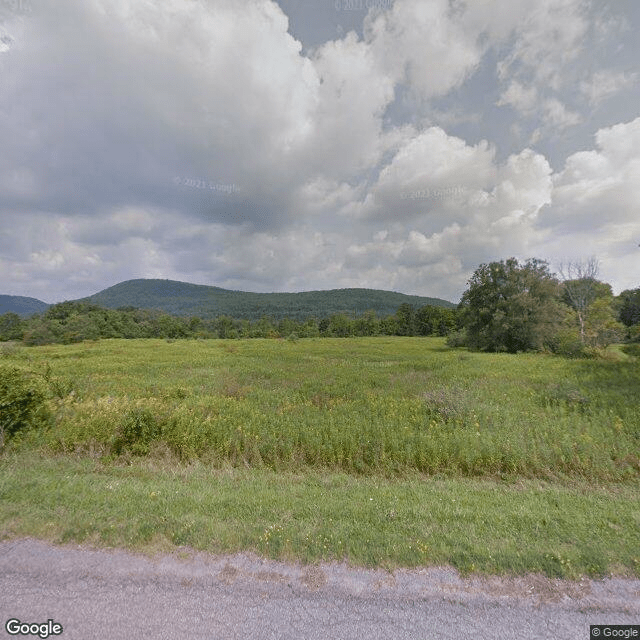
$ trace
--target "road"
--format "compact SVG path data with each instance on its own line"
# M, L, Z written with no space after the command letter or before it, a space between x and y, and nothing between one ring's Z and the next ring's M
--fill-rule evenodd
M344 564L325 564L308 567L265 560L249 554L215 556L181 549L170 555L148 557L119 550L98 550L76 546L57 546L31 539L0 542L0 613L3 637L34 638L38 635L9 635L4 625L12 618L24 623L62 625L62 634L48 636L64 640L171 639L268 639L343 640L442 639L467 638L501 640L544 639L588 640L590 624L640 624L640 581L615 578L596 581L569 582L534 576L515 578L462 578L450 567L389 572L351 568Z

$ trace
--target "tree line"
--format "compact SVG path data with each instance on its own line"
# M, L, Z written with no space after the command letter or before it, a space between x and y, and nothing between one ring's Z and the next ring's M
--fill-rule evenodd
M396 313L381 317L371 310L357 316L335 313L323 318L292 319L287 317L277 320L265 315L258 320L240 319L225 315L210 319L176 316L155 310L126 307L114 310L83 302L69 301L52 305L46 312L24 319L12 312L0 316L0 341L21 341L28 345L40 345L58 343L66 344L108 338L165 338L169 339L188 338L270 338L339 337L389 335L412 336L446 336L456 328L456 309L427 305L417 309L408 303L401 304Z
M533 258L521 264L515 257L506 260L479 265L472 276L457 308L426 305L417 308L408 303L401 304L394 314L379 316L373 309L357 315L333 313L321 318L274 318L266 315L257 320L222 315L212 318L175 316L162 311L127 307L109 309L87 302L69 301L50 306L46 312L24 319L14 313L0 315L0 341L21 341L27 345L64 344L107 338L285 338L373 336L446 336L449 346L464 346L474 350L511 352L543 350L574 356L618 342L640 342L640 288L624 291L615 297L610 285L599 280L596 259L566 265L560 268L560 277L550 271L548 262Z

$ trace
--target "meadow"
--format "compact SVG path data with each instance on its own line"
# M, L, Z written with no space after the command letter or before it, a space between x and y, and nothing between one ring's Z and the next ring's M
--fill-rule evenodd
M149 550L187 546L220 552L250 549L273 557L312 562L322 559L391 567L449 563L464 571L513 572L537 571L556 576L620 574L640 575L640 362L616 351L609 360L566 359L546 354L488 354L448 348L442 338L379 338L272 340L107 340L62 346L5 348L0 364L12 364L49 382L50 427L21 433L8 444L0 461L0 531L3 536L34 535L58 541L82 541Z

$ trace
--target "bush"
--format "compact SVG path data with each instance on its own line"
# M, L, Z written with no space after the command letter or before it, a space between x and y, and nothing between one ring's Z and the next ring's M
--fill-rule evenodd
M455 348L458 347L463 347L468 345L468 342L466 329L463 328L448 335L446 341L447 346Z
M629 340L634 343L640 343L640 324L635 324L629 328Z
M149 409L145 408L137 408L132 410L125 416L113 445L113 451L117 456L127 451L135 455L147 455L149 452L150 444L161 436L161 429L156 419Z
M48 344L52 344L58 341L58 339L51 329L50 325L43 322L42 320L30 326L25 332L23 340L23 343L29 346L39 346Z
M0 448L4 446L6 440L23 430L45 424L49 418L49 413L46 403L47 394L42 383L31 374L23 371L16 367L0 365Z
M640 344L634 343L622 346L620 350L627 355L638 358L640 358Z
M563 328L554 336L549 345L553 353L567 357L574 358L585 357L585 346L582 342L578 330L574 328Z
M21 343L14 341L8 341L1 345L0 346L0 357L10 357L14 356L19 353L22 347Z

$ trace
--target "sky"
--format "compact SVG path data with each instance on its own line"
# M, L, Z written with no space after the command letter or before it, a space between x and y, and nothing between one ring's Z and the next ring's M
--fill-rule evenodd
M640 285L640 3L634 0L115 0L0 0L0 294L32 296L50 303L86 296L130 278L161 278L259 292L367 287L458 301L479 264L515 257L545 259L554 273L567 263L597 258L601 277L617 293Z

